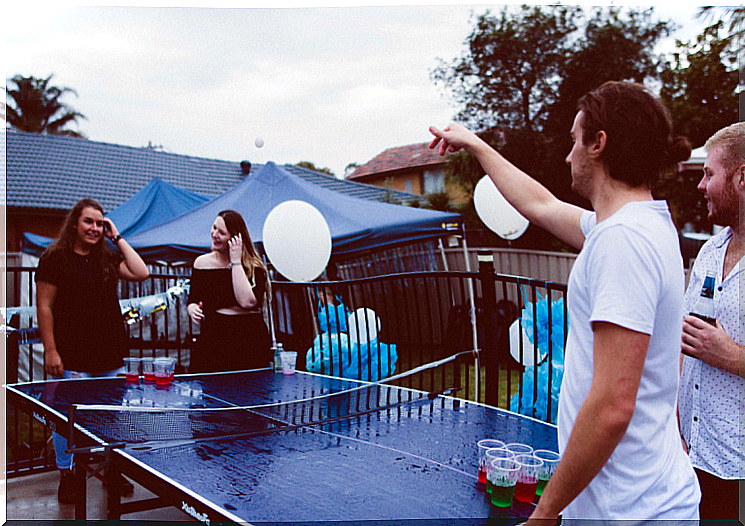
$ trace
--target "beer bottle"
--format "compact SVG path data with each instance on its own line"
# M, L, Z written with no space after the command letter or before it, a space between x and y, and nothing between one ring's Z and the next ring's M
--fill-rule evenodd
M703 320L712 325L716 325L716 318L714 300L714 292L716 280L716 275L714 271L708 271L704 279L700 295L689 314L695 316Z

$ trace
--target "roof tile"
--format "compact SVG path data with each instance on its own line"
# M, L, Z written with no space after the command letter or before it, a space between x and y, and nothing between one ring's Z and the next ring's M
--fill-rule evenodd
M148 149L98 142L80 138L23 132L5 129L7 167L6 206L68 210L82 197L89 196L99 201L106 211L113 210L146 185L155 177L186 190L210 196L219 196L243 180L240 163L182 155ZM345 180L293 165L284 165L285 169L310 182L334 191L370 200L382 201L386 200L386 189ZM413 194L390 190L390 194L404 204L418 197ZM256 173L263 165L257 164L251 166L251 173Z
M357 179L368 175L377 174L409 168L420 167L444 164L451 153L447 152L445 157L439 155L438 150L429 148L429 143L421 143L395 147L387 149L376 156L371 160L358 168L346 178L349 180Z

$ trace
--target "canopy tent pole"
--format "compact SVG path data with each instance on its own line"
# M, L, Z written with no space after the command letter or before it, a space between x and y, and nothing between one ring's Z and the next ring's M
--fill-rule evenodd
M479 401L480 389L480 358L479 354L476 312L473 283L473 279L469 279L468 284L470 308L470 313L473 341L473 347L475 371L475 399ZM466 271L471 272L466 236L466 230L464 222L462 225L463 245Z
M449 271L446 254L442 239L442 237L441 237L439 238L438 239L438 246L441 256L443 263L443 267L446 272Z
M270 333L272 341L272 349L273 351L277 349L277 343L276 336L273 313L272 301L273 297L269 296L267 298L267 303L269 319ZM269 264L267 260L266 255L262 253L262 258L264 262L265 267L267 270L267 276L269 279Z

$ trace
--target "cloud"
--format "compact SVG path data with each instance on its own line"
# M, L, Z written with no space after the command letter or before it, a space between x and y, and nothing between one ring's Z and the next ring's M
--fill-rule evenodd
M109 7L55 5L51 11L28 3L9 13L9 20L21 21L33 18L35 31L28 31L25 23L6 23L6 69L8 76L16 74L43 76L54 73L54 83L75 89L79 95L65 100L89 119L79 127L93 140L136 146L156 143L175 153L229 160L292 162L307 160L330 168L339 176L350 162L364 163L388 147L427 141L429 124L446 125L457 111L430 79L430 71L437 66L438 57L449 61L463 53L463 43L471 29L470 12L483 13L487 6L439 5L425 5L265 9ZM259 134L267 141L260 151L252 145Z

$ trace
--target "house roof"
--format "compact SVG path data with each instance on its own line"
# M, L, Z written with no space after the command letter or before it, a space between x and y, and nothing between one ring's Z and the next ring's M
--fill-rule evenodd
M706 160L706 153L703 146L692 150L691 154L689 159L680 163L679 162L680 170L701 170Z
M244 179L240 162L211 159L176 154L149 149L98 142L80 138L23 132L6 128L6 191L4 204L10 207L68 210L82 197L89 196L98 200L107 212L113 210L157 177L166 182L189 191L213 197L223 194ZM316 185L348 195L376 201L385 201L388 195L403 203L416 199L416 195L340 179L287 163L283 168ZM261 169L263 164L251 165L251 175Z
M378 174L410 168L421 167L432 165L440 165L447 162L447 157L451 154L448 152L445 157L439 155L438 150L429 148L429 142L421 143L395 147L387 149L376 156L371 160L358 168L346 178L349 180L359 179L369 175Z

